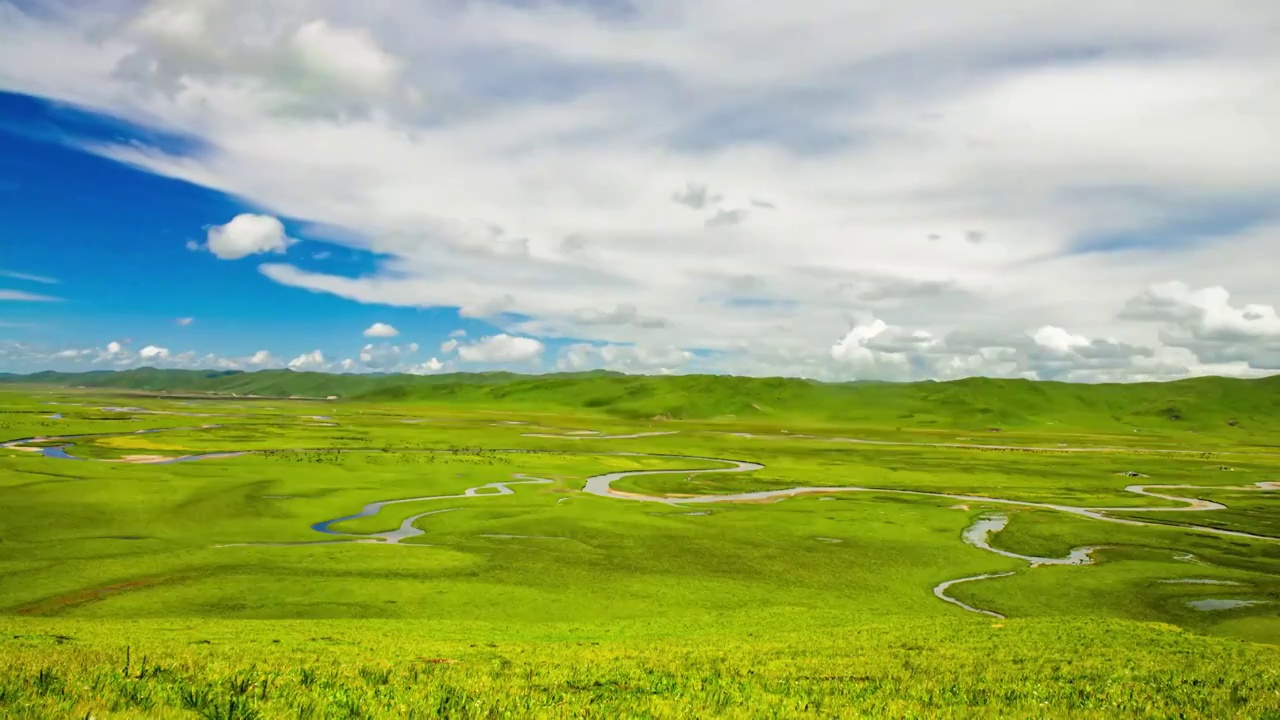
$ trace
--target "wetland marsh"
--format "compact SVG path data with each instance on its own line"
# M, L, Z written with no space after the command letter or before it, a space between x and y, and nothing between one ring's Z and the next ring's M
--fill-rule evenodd
M207 716L225 705L259 716L400 717L398 708L465 704L471 716L707 715L755 717L761 707L786 715L822 717L838 712L950 716L1035 710L1041 717L1145 715L1195 696L1206 716L1277 712L1280 673L1243 668L1280 659L1280 544L1271 525L1280 458L1270 446L1210 440L1204 448L1099 436L1094 445L1042 433L1006 433L990 444L938 441L937 432L803 425L732 430L733 420L630 420L604 414L357 402L185 400L48 389L3 392L1 460L6 503L0 517L0 601L6 654L17 660L0 693L16 717L85 710L100 717ZM1095 684L1121 667L1139 667L1155 685L1125 699ZM956 673L987 652L1006 659L1009 667L962 680ZM1042 649L1049 638L1071 637L1080 654L1047 664ZM267 658L285 658L324 682L264 669ZM143 652L157 671L118 668L125 653ZM1010 684L1014 667L1027 667L1036 695ZM753 665L730 660L723 647L772 659ZM386 682L343 684L342 676L385 672ZM1214 674L1236 678L1230 692L1198 684ZM363 715L334 711L339 694ZM244 677L254 692L237 693L233 677ZM193 426L183 414L214 418Z

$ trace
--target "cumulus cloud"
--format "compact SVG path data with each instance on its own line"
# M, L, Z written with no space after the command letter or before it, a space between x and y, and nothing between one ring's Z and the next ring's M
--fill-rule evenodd
M459 345L459 341L456 339L449 339L441 344L439 348L440 352L446 354L453 352Z
M1124 319L1166 322L1202 338L1214 340L1242 340L1280 337L1280 317L1273 306L1262 304L1248 304L1241 307L1231 306L1229 292L1223 287L1211 287L1194 290L1185 283L1175 281L1150 286L1126 304L1119 316Z
M545 348L542 342L532 338L513 336L504 333L492 336L485 336L472 343L461 345L457 348L458 358L464 361L478 363L525 363L536 359L541 356Z
M1081 336L1074 335L1061 328L1050 326L1044 326L1037 330L1032 336L1036 343L1046 348L1059 352L1070 352L1074 349L1089 345L1089 340Z
M860 378L896 378L905 365L904 355L891 348L887 351L873 349L870 345L873 341L889 332L889 327L883 320L871 317L865 323L852 326L845 335L830 348L831 358L838 363L848 366Z
M384 338L395 337L399 335L399 331L391 325L380 322L376 322L362 332L365 337Z
M1121 319L1160 323L1160 340L1166 345L1188 350L1204 363L1244 363L1253 368L1265 370L1280 370L1280 319L1274 306L1255 303L1233 306L1227 290L1221 287L1192 288L1185 283L1176 281L1151 285L1126 303L1119 315Z
M375 345L371 343L365 345L361 350L358 357L365 368L380 371L391 371L402 365L408 357L416 353L420 347L414 342L404 346L383 343Z
M1111 338L1088 338L1055 326L1044 326L1028 332L986 332L956 331L937 337L927 331L890 325L872 315L852 326L844 336L831 347L830 356L838 367L859 379L910 380L929 378L952 379L974 375L1093 382L1129 377L1133 379L1162 379L1195 373L1192 368L1166 356L1162 357L1152 348L1124 343Z
M587 343L575 343L562 348L559 352L556 365L559 370L572 372L593 369L604 369L635 373L671 373L683 367L695 357L694 353L673 347L654 347L611 345L598 346Z
M283 225L277 218L267 215L249 214L236 215L232 220L224 225L214 226L208 230L206 244L207 249L219 259L228 260L240 259L253 254L272 253L283 253L294 240L286 235Z
M288 362L287 367L292 370L297 371L320 371L324 370L328 367L325 356L321 351L317 349L297 356Z
M292 45L302 63L316 74L359 91L379 93L389 91L399 70L399 62L382 49L370 33L362 29L337 27L322 19L316 19L305 24L294 33L291 39Z
M276 366L280 364L279 360L267 350L260 350L251 355L247 360L247 364L254 367L261 368Z
M380 258L367 273L312 272L278 259L259 268L271 282L370 304L448 309L488 321L502 334L591 344L697 349L686 367L846 378L870 371L904 378L979 373L1131 379L1215 370L1249 372L1269 364L1266 308L1280 303L1266 262L1280 240L1280 214L1264 200L1280 190L1279 96L1274 91L1280 48L1268 33L1280 20L1276 3L1032 3L1014 13L978 13L957 4L867 9L867 3L799 0L779 9L760 3L632 3L624 17L571 3L389 3L375 14L320 0L235 4L176 0L164 3L70 4L59 14L6 8L0 27L0 89L67 103L198 142L194 153L135 138L80 140L80 149L246 200L266 214L343 230L324 241ZM1231 288L1239 318L1156 294L1125 312L1149 318L1118 320L1116 311L1151 285L1176 276L1193 288ZM231 242L231 222L203 245L220 257L246 257L288 249L283 227L247 234L253 241ZM768 294L731 293L714 284L724 276L765 278ZM610 316L628 305L663 325ZM979 330L1000 336L995 344L970 346Z
M261 350L246 356L224 356L213 353L201 353L191 350L176 352L162 346L147 345L136 351L131 350L121 342L113 341L101 347L48 350L36 346L24 345L19 349L16 345L0 343L0 362L8 361L13 364L12 370L26 372L47 369L74 371L105 367L116 370L147 366L180 369L257 370L282 367L286 364L268 350ZM329 369L320 356L309 353L295 361L297 366L312 369Z
M30 372L47 369L74 371L105 368L119 370L148 366L173 369L255 371L286 367L300 371L336 371L358 373L375 372L424 374L440 372L450 365L434 357L417 363L412 356L420 350L416 342L400 345L368 344L354 357L331 363L321 350L303 353L287 363L274 353L266 349L242 356L228 356L190 350L175 352L161 346L147 345L134 352L121 342L113 341L102 347L77 347L57 349L47 349L32 345L0 341L0 366L7 371Z
M148 345L140 350L138 354L141 360L145 361L156 360L164 360L169 358L170 354L167 348L152 345Z
M443 370L447 365L436 358L432 357L421 363L414 365L410 365L404 368L404 373L419 375L435 374Z

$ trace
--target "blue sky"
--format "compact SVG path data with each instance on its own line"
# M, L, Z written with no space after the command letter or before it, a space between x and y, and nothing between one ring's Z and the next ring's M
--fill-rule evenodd
M46 4L0 0L0 372L168 367L434 373L502 368L527 372L603 368L642 373L719 372L842 380L951 378L979 375L1097 382L1170 379L1203 374L1254 376L1280 371L1280 298L1270 260L1280 255L1280 91L1280 50L1266 29L1280 24L1280 4L1081 3L991 14L959 2L888 8L871 0L797 0L782 6L710 0L684 4L657 0L354 4L325 0L266 0L238 10L197 0L82 1Z
M204 242L207 228L259 209L244 201L184 182L151 174L79 150L76 146L87 140L136 141L147 134L134 127L27 96L0 93L0 234L5 244L0 288L46 297L50 301L6 302L2 307L0 338L55 347L105 347L114 340L140 348L151 344L178 352L189 350L228 357L247 356L265 348L285 359L318 349L331 358L354 357L368 341L361 333L379 321L399 330L397 341L436 347L458 330L477 336L498 332L486 323L458 316L457 307L411 308L368 305L280 285L262 276L254 262L223 262L207 252L188 250L188 241ZM377 260L373 253L306 238L305 223L283 220L290 235L301 240L285 253L297 265L352 276L371 273ZM45 368L13 366L10 372ZM51 364L74 369L77 363L65 362Z

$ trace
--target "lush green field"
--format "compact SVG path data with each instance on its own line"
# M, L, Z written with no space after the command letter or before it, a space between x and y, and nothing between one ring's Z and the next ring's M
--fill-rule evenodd
M713 626L664 623L661 636L649 623L620 623L611 638L595 625L544 626L538 635L496 624L364 621L184 621L180 623L63 621L57 624L9 621L5 643L6 673L0 692L14 717L300 717L304 718L575 717L814 717L970 718L975 716L1072 718L1159 717L1275 717L1280 711L1275 647L1191 636L1171 626L1104 621L1076 622L1013 620L996 623L958 619L868 620L833 633L822 626L841 620L832 614L817 614L810 631L751 633L788 613L731 615Z
M635 379L594 376L531 381L493 378L421 385L442 397L378 399L375 378L365 400L150 396L104 390L14 386L0 392L0 440L33 439L0 449L0 582L0 715L19 717L708 717L1117 717L1280 717L1280 539L1275 493L1280 463L1266 411L1276 406L1274 383L1213 396L1216 385L1122 389L1105 402L1071 386L999 385L982 390L999 421L953 421L969 411L939 405L930 424L897 422L930 392L973 399L982 386L819 386L817 392L880 393L857 420L839 421L831 403L740 417L730 401L683 421L549 399L555 383L625 391ZM1062 559L1075 548L1092 547L1093 565L1036 565L965 542L966 528L997 513L1010 519L988 542L1012 555ZM685 498L807 487L862 488L855 492L803 494L761 502L644 502L623 494ZM1115 411L1141 401L1166 408L1160 392L1182 396L1180 419ZM672 471L618 478L609 497L582 492L587 478L608 472ZM973 612L934 596L939 583L988 573L1011 575L953 585L944 595L1006 619ZM727 474L720 459L760 463L760 471ZM542 400L505 402L494 395L529 393L540 382ZM365 516L346 519L371 502L408 499ZM417 516L398 545L377 540ZM686 389L649 378L666 402ZM245 453L160 465L155 461L210 453ZM1204 599L1245 602L1213 611L1195 608ZM1143 484L1166 499L1125 490ZM1093 517L1071 509L1112 508ZM330 520L336 536L311 527Z
M988 432L992 430L1101 436L1111 442L1149 446L1182 444L1192 434L1200 446L1245 443L1280 446L1280 376L1252 380L1206 377L1173 382L1097 385L977 378L948 382L830 384L798 379L713 376L631 376L602 372L524 376L507 373L464 373L430 376L388 375L338 375L272 370L253 372L139 369L120 372L105 371L69 374L47 372L24 376L0 374L0 382L179 393L216 394L225 399L262 404L255 396L333 397L381 404L445 404L482 410L605 415L635 421L658 417L680 420L722 420L734 429L751 429L798 421L832 430L857 429L882 433L896 430Z

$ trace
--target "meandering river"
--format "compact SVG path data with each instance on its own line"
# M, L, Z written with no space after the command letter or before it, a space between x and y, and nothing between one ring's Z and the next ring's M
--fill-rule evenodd
M804 495L829 495L853 492L910 495L960 501L1050 510L1106 522L1139 526L1169 527L1162 524L1108 515L1112 512L1141 513L1208 511L1226 509L1222 503L1153 491L1209 489L1216 490L1278 490L1280 483L1262 482L1242 487L1176 485L1129 485L1126 492L1183 504L1171 507L1082 507L985 496L887 488L849 486L795 487L786 489L676 497L615 490L612 484L627 478L655 475L683 474L746 473L764 469L764 464L748 461L708 457L630 452L606 452L597 454L720 464L724 467L622 471L610 472L588 477L581 490L586 494L613 499L674 505L772 501ZM455 507L429 510L406 518L394 531L363 533L333 529L337 524L375 516L385 507L405 503L454 500L463 501L514 494L513 485L551 484L552 480L516 473L513 480L477 486L456 494L391 499L367 504L357 513L314 523L310 528L335 539L296 543L241 543L235 545L309 545L351 542L394 544L425 534L416 524L423 518L462 509ZM229 458L251 454L257 451L204 453L177 457L129 456L116 460L81 458L68 452L76 439L125 435L130 433L113 432L29 438L0 443L2 448L39 452L50 459L161 464ZM1097 546L1074 548L1063 558L1026 556L991 546L990 537L1007 527L1008 516L988 513L979 517L962 534L963 542L988 552L1028 562L1031 568L1047 565L1084 565L1092 563ZM972 612L1003 618L994 611L973 607L948 595L948 589L958 584L1009 576L1017 573L1001 571L940 582L932 591L938 598ZM1204 526L1179 525L1183 530L1273 542L1280 538ZM525 433L530 437L612 440L674 434L663 432L613 436L580 434L559 436ZM216 424L198 427L136 430L132 434L216 428ZM526 452L514 449L496 449L489 452ZM944 447L992 447L935 444ZM61 444L34 446L33 442Z

